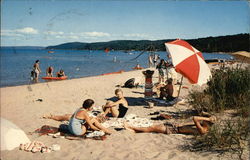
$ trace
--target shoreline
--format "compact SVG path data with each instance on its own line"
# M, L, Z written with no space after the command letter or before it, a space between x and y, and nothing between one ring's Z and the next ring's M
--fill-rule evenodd
M114 74L105 75L102 74L107 74L108 73L104 73L99 75L89 76L82 77L69 79L70 78L63 80L54 80L45 82L47 81L45 80L42 81L44 82L33 82L28 84L14 85L8 86L4 86L0 87L1 88L17 87L22 86L26 86L35 85L43 83L49 83L53 82L51 83L55 82L66 81L78 79L90 78L91 77L107 76L114 75ZM122 73L118 73L121 74L129 72L133 72L138 71L140 70L136 70L124 71L123 69ZM146 69L156 70L153 68L143 68L145 69L141 69L141 71L148 70ZM40 76L39 79L40 80L42 80ZM115 72L111 72L109 73L113 73Z

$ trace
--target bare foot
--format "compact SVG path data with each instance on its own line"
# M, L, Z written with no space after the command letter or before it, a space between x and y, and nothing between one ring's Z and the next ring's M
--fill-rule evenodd
M160 114L160 117L162 117L166 119L171 119L172 117L172 116L165 114Z
M51 114L47 115L43 115L42 119L43 118L46 119L51 119L53 115Z
M135 131L129 126L127 122L124 122L124 125L123 125L125 129L135 133Z

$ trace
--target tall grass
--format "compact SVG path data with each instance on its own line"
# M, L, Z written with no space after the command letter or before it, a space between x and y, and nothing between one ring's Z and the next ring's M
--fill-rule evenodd
M241 160L244 148L246 148L246 143L249 138L249 128L250 92L250 68L225 68L223 67L219 69L212 72L212 76L211 80L207 83L208 87L203 91L199 92L195 91L190 92L188 99L189 104L192 105L200 114L202 111L211 112L221 112L225 110L232 109L237 111L237 120L225 120L215 124L213 126L206 135L196 137L196 141L194 141L192 149L197 150L209 150L230 151L237 152Z
M213 126L207 134L202 136L198 136L196 137L196 141L193 142L191 149L193 151L218 151L222 153L226 152L227 151L234 153L236 153L239 157L239 159L242 159L243 151L246 149L247 145L247 141L249 141L249 119L245 118L240 118L238 119L233 121L233 120L228 119L215 124Z

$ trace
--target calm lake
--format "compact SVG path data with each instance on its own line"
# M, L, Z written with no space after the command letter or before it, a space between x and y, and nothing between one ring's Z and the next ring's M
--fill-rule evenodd
M1 50L1 87L21 85L28 84L32 83L30 79L30 73L36 60L40 60L40 67L42 71L39 81L42 82L46 82L40 78L46 75L46 69L49 65L54 67L54 74L62 68L69 79L78 78L89 76L93 76L111 72L116 72L120 70L130 71L137 63L146 68L148 65L148 58L149 52L144 52L142 55L135 59L133 59L143 52L139 51L133 51L126 53L122 51L110 51L108 54L103 51L75 50L54 50L53 49L54 53L48 53L48 50L44 49L21 49L7 48L3 47ZM203 53L204 58L207 59L215 58L222 59L228 59L233 58L229 55L225 54ZM160 55L160 58L167 59L166 52L155 52Z

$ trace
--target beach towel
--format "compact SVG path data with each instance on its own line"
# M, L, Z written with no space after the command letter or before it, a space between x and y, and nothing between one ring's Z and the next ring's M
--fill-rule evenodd
M106 138L106 137L105 133L101 131L97 132L98 131L91 132L87 132L85 135L81 136L76 136L70 133L70 131L68 129L68 125L64 124L61 124L59 127L59 128L47 125L45 125L40 128L36 129L33 133L37 133L40 135L38 136L47 135L52 136L54 138L63 138L71 140L79 140L88 138L96 140L105 140Z
M123 128L124 122L126 122L130 125L137 127L148 127L152 125L153 123L152 121L146 118L141 118L134 114L129 114L127 115L123 118L110 118L110 120L103 123L101 124L105 127L108 128L110 127Z
M160 99L154 98L151 100L158 103L157 106L172 106L179 102L180 101L182 100L180 98L176 98L171 101L162 100Z

